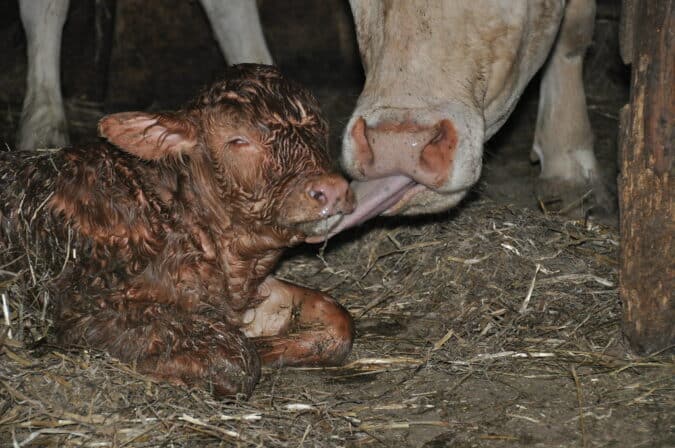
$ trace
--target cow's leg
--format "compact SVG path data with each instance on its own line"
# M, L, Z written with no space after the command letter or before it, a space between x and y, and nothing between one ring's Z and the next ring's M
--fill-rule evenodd
M245 325L242 329L246 335L252 338L265 365L279 366L286 365L333 365L341 363L350 352L353 338L353 322L348 312L333 299L322 293L287 283L270 277L263 284L259 290L264 300L259 306L247 312L244 316Z
M250 396L260 377L260 360L253 343L236 328L221 321L207 319L201 316L182 313L160 304L137 304L125 303L120 311L105 309L87 313L78 313L70 309L60 311L56 326L59 342L64 345L73 345L91 347L105 351L123 361L132 364L140 372L174 384L195 386L210 390L216 397L230 397L238 395Z
M583 59L592 37L595 13L595 0L570 0L566 7L565 14L553 52L545 68L541 84L538 114L532 156L540 162L541 170L536 189L537 197L545 207L575 215L584 214L592 207L599 206L607 210L612 210L612 202L602 182L593 148L593 136L587 111L582 77Z
M231 0L227 1L217 0L201 0L221 49L229 64L244 63L253 63L274 64L268 49L263 35L255 0Z
M61 147L68 144L67 126L60 84L59 62L62 30L67 15L69 0L20 0L21 17L27 40L27 70L26 89L17 141L18 149L29 150L39 147Z

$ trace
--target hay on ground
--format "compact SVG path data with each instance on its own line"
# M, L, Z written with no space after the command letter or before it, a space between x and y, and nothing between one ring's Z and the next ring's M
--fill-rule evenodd
M277 270L280 278L328 292L349 309L357 323L357 340L346 365L339 367L268 370L248 402L216 402L207 391L186 389L155 382L100 352L66 351L51 344L46 299L40 292L40 282L16 282L19 277L0 266L0 290L9 315L0 330L0 446L184 447L205 446L325 447L342 446L584 446L673 446L673 359L665 354L639 359L627 354L620 330L621 309L617 291L618 235L612 229L500 205L485 200L473 202L447 217L418 221L381 222L330 241L324 248L306 246L292 252Z

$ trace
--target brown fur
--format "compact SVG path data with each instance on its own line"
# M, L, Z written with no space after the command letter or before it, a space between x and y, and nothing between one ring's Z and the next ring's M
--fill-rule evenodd
M42 261L39 267L49 278L50 295L55 299L55 327L59 343L99 348L136 365L139 370L173 382L210 387L217 395L250 394L260 375L260 356L269 364L339 363L350 350L352 326L347 312L324 295L268 278L284 247L300 243L306 235L298 228L304 222L323 219L313 203L302 206L306 178L345 182L330 173L326 147L327 128L314 98L304 89L282 78L275 68L243 64L229 69L225 79L204 91L184 110L166 114L124 113L104 117L99 126L100 133L116 146L104 143L41 153L11 152L0 154L0 261L15 270L26 269L29 255ZM274 334L264 334L246 325L261 325L269 316L259 308L268 298L297 309ZM304 304L318 302L328 307L328 313L312 314ZM352 198L347 193L334 213L350 212ZM305 352L291 346L305 337L316 342ZM243 322L246 311L255 315L253 322ZM298 337L308 322L315 328ZM322 353L324 347L334 344L334 350ZM287 210L286 203L296 204L295 210Z

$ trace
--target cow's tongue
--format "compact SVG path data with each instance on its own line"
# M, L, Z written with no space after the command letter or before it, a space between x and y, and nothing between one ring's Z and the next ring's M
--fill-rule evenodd
M355 181L351 182L351 187L356 196L357 206L355 210L350 214L343 217L336 226L331 229L327 235L318 235L310 237L306 241L311 243L316 242L320 242L346 229L362 223L376 216L385 211L394 205L404 196L406 192L413 188L416 184L413 180L405 176L392 176L389 177L371 180L363 182Z

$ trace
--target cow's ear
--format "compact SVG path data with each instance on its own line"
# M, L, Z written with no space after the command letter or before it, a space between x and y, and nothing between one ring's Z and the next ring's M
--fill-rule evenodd
M99 134L111 143L127 152L146 160L157 160L190 152L197 144L197 127L187 112L180 112L173 114L162 113L156 114L141 112L124 112L104 116L99 122L98 126Z

